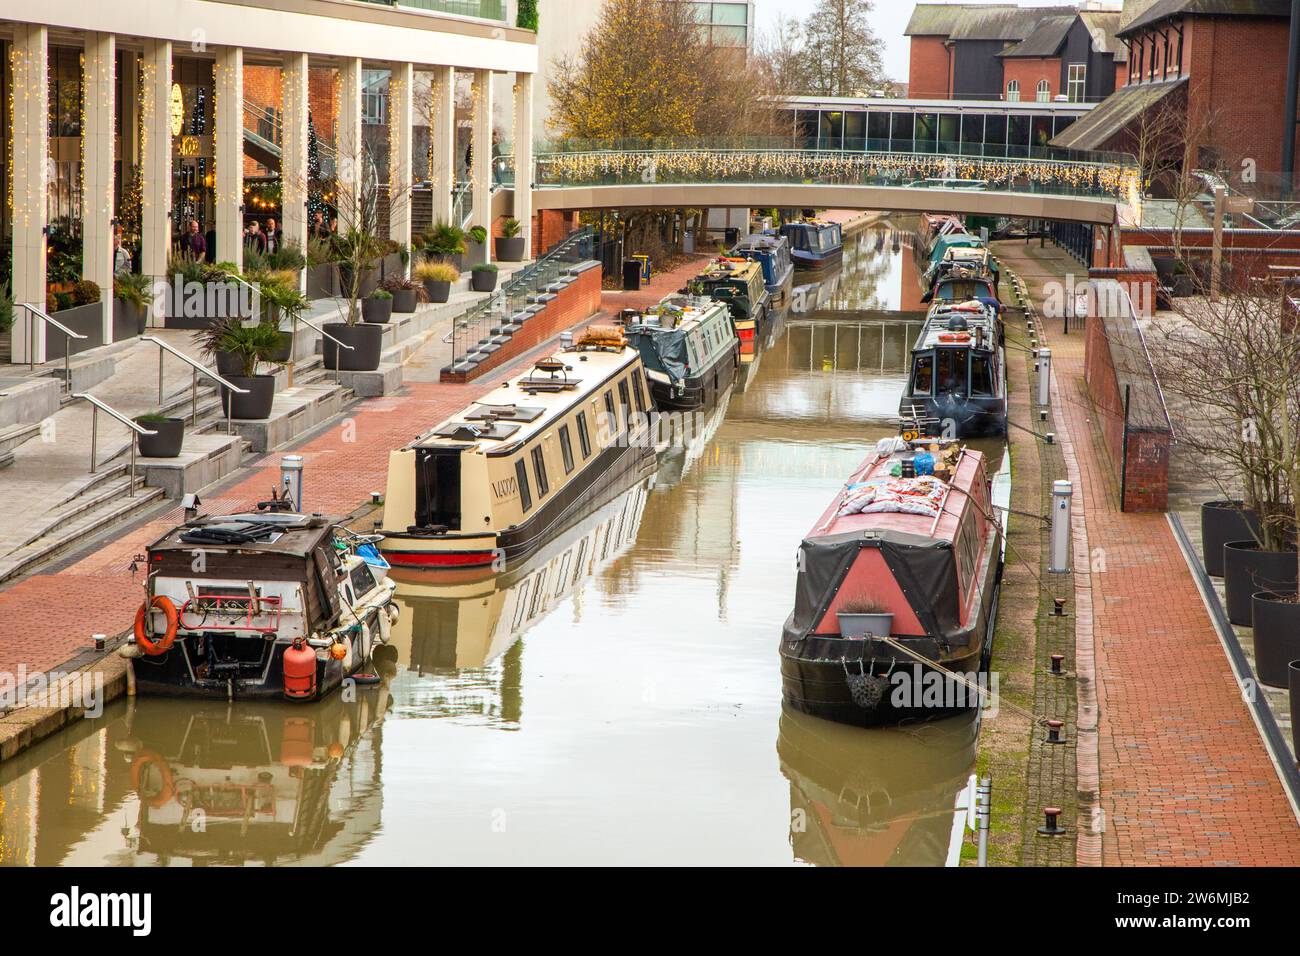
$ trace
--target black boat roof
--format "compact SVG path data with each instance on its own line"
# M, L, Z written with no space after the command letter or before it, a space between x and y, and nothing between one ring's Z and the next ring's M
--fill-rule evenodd
M324 516L269 511L206 516L178 525L148 547L150 553L181 551L188 553L198 549L252 551L304 557L313 552L332 532L338 520Z

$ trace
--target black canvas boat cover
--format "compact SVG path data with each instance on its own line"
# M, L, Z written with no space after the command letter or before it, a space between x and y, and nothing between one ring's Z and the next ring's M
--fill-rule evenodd
M647 325L638 325L625 329L626 336L641 349L642 343L648 342L658 356L664 371L677 380L684 380L688 375L689 358L685 334L680 330Z
M961 627L956 570L951 542L895 531L880 532L856 532L805 538L800 547L800 573L797 580L795 607L784 626L783 641L790 642L804 640L816 628L832 602L860 550L866 548L878 548L927 634L938 639L952 639L960 633Z

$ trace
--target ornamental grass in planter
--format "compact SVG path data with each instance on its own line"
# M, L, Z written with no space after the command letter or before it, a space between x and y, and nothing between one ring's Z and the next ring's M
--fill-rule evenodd
M403 276L392 276L384 281L382 288L392 295L392 313L411 313L415 312L420 302L428 300L424 284L416 278L407 278Z
M389 322L393 309L393 294L382 288L374 291L362 303L363 321L370 323L383 324Z
M445 222L437 222L421 236L424 254L433 261L451 263L459 272L463 266L463 259L466 252L466 236L464 230L458 226Z
M458 268L451 263L426 260L417 264L413 272L414 278L421 282L428 301L432 303L444 303L449 300L451 285L459 279L460 273Z
M174 458L179 456L183 443L186 422L181 418L175 418L155 413L137 416L134 421L143 428L156 432L152 435L136 434L139 455L143 457L152 458Z
M495 258L500 261L511 262L523 261L525 249L525 239L521 235L522 227L519 221L513 218L507 218L501 226L502 235L495 239Z
M842 638L863 639L869 636L887 637L891 633L892 627L893 615L883 603L871 596L849 596L837 610L837 617Z
M245 390L244 394L234 393L222 387L221 393L223 413L240 420L264 420L269 418L275 391L275 375L258 373L262 365L279 364L273 359L283 347L280 332L276 325L264 322L246 325L236 318L226 318L195 334L195 341L199 344L203 357L215 359L218 373L232 385Z
M481 263L473 267L471 271L471 287L473 291L482 292L491 292L496 289L499 267L491 263Z
M113 289L113 337L115 341L144 334L147 327L148 316L154 301L153 283L148 276L132 273L122 273L114 276Z

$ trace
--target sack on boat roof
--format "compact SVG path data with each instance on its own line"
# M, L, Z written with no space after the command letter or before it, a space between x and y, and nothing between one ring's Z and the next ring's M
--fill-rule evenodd
M604 325L592 325L585 329L576 344L584 346L623 347L626 343L622 329L616 326Z
M839 515L886 513L900 513L921 515L932 518L938 515L943 501L946 486L943 481L933 476L921 476L914 478L892 478L870 481L846 488L845 497L838 511Z

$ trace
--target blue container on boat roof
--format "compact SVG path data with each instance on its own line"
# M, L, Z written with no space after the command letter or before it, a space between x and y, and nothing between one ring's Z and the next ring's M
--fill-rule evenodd
M934 457L928 451L918 451L914 456L915 471L918 476L933 475L934 471Z

